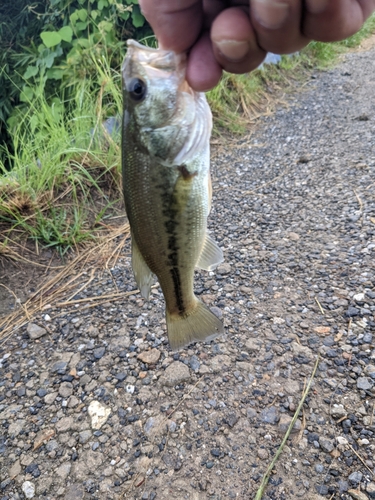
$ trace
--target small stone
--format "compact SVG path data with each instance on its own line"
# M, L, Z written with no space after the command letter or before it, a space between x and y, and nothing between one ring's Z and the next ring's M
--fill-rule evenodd
M291 424L292 418L291 416L284 414L282 414L279 421L278 426L279 431L283 434L285 434ZM293 426L292 433L299 432L301 429L301 422L298 418Z
M64 480L69 476L71 468L71 464L70 462L66 462L62 464L55 470L55 474L61 478L63 480Z
M351 306L349 306L346 312L346 316L349 317L353 317L358 316L360 311L359 310L358 308Z
M34 442L33 450L35 451L36 450L44 444L54 436L55 432L53 429L44 429L40 431L39 431L36 436Z
M357 302L363 302L365 298L365 293L358 293L353 296L353 299Z
M324 451L328 453L332 452L335 447L335 444L333 440L326 438L323 436L322 435L319 439L319 444L323 451Z
M99 360L100 359L104 356L106 348L103 346L101 347L95 348L93 352L95 359Z
M349 475L348 479L351 484L356 485L360 483L363 477L363 475L360 471L356 471Z
M79 484L74 484L70 486L69 486L65 494L64 499L65 500L81 500L83 499L85 495L85 491L83 486Z
M104 424L107 420L111 412L111 409L104 406L98 401L92 401L88 408L88 412L91 418L91 425L93 429L100 429Z
M92 435L92 432L89 430L84 430L79 433L79 442L82 444L84 444L88 442Z
M367 391L365 390L370 390L373 386L374 385L372 381L369 378L365 377L359 377L357 380L357 388L360 389Z
M11 479L13 479L21 473L22 469L19 460L17 460L12 466L9 470L8 474Z
M64 383L60 384L59 391L59 395L63 397L65 399L69 398L72 395L73 391L73 387L72 383L68 382L62 382Z
M52 392L54 393L50 393L45 396L44 399L45 404L49 405L53 404L57 396L58 396L58 392Z
M127 373L125 372L120 372L113 376L120 382L124 381L127 377Z
M30 339L35 340L40 338L46 334L47 332L47 330L33 323L29 323L27 327L27 332L28 334Z
M276 424L279 420L279 413L276 407L272 406L271 407L263 409L260 414L260 418L262 422L270 424Z
M45 388L41 388L36 391L37 396L41 398L47 395L47 390Z
M62 417L56 424L56 430L59 432L66 432L72 428L74 422L72 417Z
M354 489L356 490L348 490L348 494L355 500L368 500L368 496L360 491L359 489Z
M333 404L331 410L331 416L336 419L340 419L346 416L347 414L347 413L343 405L341 404Z
M328 487L326 485L322 485L318 484L315 486L316 490L319 494L324 496L328 494Z
M321 335L328 335L330 333L331 329L330 327L318 326L320 327L315 327L314 330L317 333Z
M300 239L300 235L296 234L298 233L293 232L289 232L287 235L288 238L293 241L298 241Z
M22 485L22 490L24 494L27 499L32 498L34 497L35 493L35 485L29 481L25 481Z
M368 494L370 498L375 498L375 482L369 482L366 487L366 491Z
M56 372L60 374L64 374L66 370L68 363L64 361L59 361L55 363L54 363L51 369L52 372Z
M175 361L169 365L165 371L162 381L163 385L169 387L173 387L177 385L190 380L190 372L188 367L183 363L179 361Z
M198 371L200 367L200 362L197 356L193 355L194 356L191 356L189 363L190 368L194 371Z
M234 426L238 421L239 419L239 417L237 414L233 412L228 414L225 419L226 422L232 429Z
M267 460L269 458L269 454L267 450L268 449L263 448L259 448L257 452L258 457L262 460Z
M136 357L144 363L149 364L155 364L157 363L159 359L161 354L159 350L155 348L152 349L141 353Z
M231 267L229 263L223 263L219 265L217 269L217 273L221 275L225 275L230 273L231 271Z

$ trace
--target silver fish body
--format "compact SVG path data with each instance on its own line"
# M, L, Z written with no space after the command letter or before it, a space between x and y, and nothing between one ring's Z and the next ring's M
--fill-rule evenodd
M132 237L132 265L136 281L143 297L148 298L153 280L153 274L157 276L166 301L166 318L169 341L172 348L176 349L195 341L209 340L224 330L221 322L195 296L193 290L194 269L198 267L210 270L223 260L222 252L207 234L207 218L210 210L211 190L209 167L209 141L212 125L211 113L203 93L194 92L185 81L185 56L173 52L148 48L134 41L128 41L128 50L122 70L124 101L123 143L122 148L123 183L126 209L130 224Z

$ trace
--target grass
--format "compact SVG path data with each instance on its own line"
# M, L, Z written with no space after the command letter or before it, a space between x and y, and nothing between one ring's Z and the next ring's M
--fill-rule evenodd
M46 247L53 247L61 254L96 236L105 225L105 219L114 214L114 205L121 205L120 168L119 146L106 132L102 124L108 109L115 114L121 110L121 98L118 81L119 75L111 73L107 67L98 63L98 77L101 82L99 95L93 98L85 81L77 87L75 98L66 103L56 99L51 103L47 103L42 92L37 93L24 116L20 116L17 124L13 130L13 151L3 150L4 163L0 161L0 233L5 241L7 236L25 235ZM5 165L12 163L12 171L7 171ZM106 109L101 105L106 101Z
M53 248L62 255L86 242L96 239L108 226L108 220L115 214L123 214L120 167L120 141L110 136L102 125L107 116L114 116L122 112L120 74L112 70L104 57L93 57L97 78L95 82L85 80L75 84L73 96L68 102L56 97L52 102L47 102L42 91L34 88L34 97L28 101L27 111L17 117L12 128L13 149L0 151L0 256L17 255L9 241L28 238L34 241L36 245ZM307 71L332 65L343 51L356 46L365 38L375 32L375 15L373 15L359 33L342 42L330 44L312 42L298 56L289 57L284 55L279 65L267 65L247 75L235 75L225 74L218 86L207 94L214 117L214 134L228 133L243 134L249 126L259 115L272 111L280 101L280 93L274 98L273 94L280 89L284 90L294 82L305 80ZM93 96L93 88L100 89ZM11 172L6 168L12 166Z

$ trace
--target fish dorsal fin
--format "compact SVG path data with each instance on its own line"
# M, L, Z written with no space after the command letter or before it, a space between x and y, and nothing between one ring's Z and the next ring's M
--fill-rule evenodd
M223 252L218 246L216 242L206 233L206 238L198 261L196 267L204 270L211 271L217 267L224 259Z
M142 256L132 234L132 267L135 278L142 297L148 299L150 294L151 287L153 283L153 274L147 265Z

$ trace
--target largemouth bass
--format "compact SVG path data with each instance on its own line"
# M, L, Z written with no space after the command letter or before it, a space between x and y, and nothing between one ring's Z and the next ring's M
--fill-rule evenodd
M185 79L186 56L169 51L149 48L129 39L127 54L122 68L124 107L122 158L124 199L132 235L132 268L142 296L148 299L153 281L153 275L157 275L166 303L166 319L169 342L172 349L176 349L195 341L209 340L224 331L222 323L194 294L193 288L194 268L213 270L223 259L223 253L207 233L207 222L211 201L211 186L209 168L209 142L212 126L211 113L204 94L195 92L190 88Z

